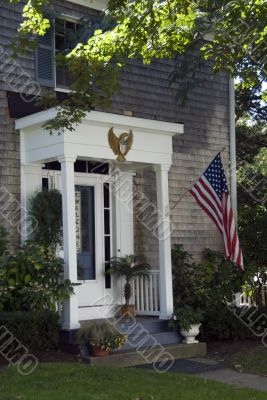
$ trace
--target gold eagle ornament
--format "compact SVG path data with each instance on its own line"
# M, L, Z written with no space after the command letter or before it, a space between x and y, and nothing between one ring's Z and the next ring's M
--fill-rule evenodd
M115 134L113 130L113 127L111 127L108 133L108 136L109 144L115 155L118 155L117 160L123 162L127 159L125 157L131 148L133 143L133 133L131 129L128 133L122 133L118 138Z

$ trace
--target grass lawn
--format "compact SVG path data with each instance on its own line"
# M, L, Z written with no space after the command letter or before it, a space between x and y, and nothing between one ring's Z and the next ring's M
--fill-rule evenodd
M0 368L0 399L7 400L96 400L175 400L179 399L186 400L266 400L266 394L247 389L243 390L222 384L208 381L199 378L171 373L160 374L152 371L132 369L117 369L109 367L92 367L88 365L75 363L43 363L29 376L21 376L15 368Z
M248 348L245 352L244 350L236 353L229 357L228 363L240 372L247 372L267 376L267 349L263 345L259 345L252 348Z
M260 340L250 339L243 339L245 340L233 341L220 341L208 343L208 357L224 363L227 367L231 367L240 372L247 372L249 373L267 376L267 348L263 346Z

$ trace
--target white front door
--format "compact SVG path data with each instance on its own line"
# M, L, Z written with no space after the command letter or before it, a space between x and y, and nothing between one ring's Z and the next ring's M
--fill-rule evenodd
M123 301L122 281L109 276L105 276L105 270L111 257L115 255L120 256L127 254L133 254L134 231L133 226L133 173L121 173L117 176L75 172L76 230L73 234L73 239L76 243L77 255L77 272L79 285L75 289L78 296L79 320L109 317L113 316L119 304ZM57 170L43 170L44 187L61 189L61 172Z
M94 308L107 303L107 293L110 298L111 288L111 278L105 276L105 268L112 255L111 210L111 187L107 175L78 173L75 173L75 190L76 232L73 232L73 238L76 242L77 254L77 273L79 285L75 288L78 295L78 302L80 319L99 318L98 313ZM55 188L61 191L61 171L45 170L42 177L46 179L46 187L50 189Z

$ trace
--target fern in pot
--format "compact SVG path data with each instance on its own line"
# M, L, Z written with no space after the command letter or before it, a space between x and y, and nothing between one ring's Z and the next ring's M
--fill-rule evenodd
M120 332L117 327L115 321L111 320L95 320L89 321L83 326L79 330L77 334L77 341L82 347L84 356L88 353L87 349L90 348L90 352L92 356L105 356L109 355L111 350L119 349L121 347L125 344L127 337Z
M179 326L181 335L184 336L183 343L187 344L198 343L198 342L195 338L199 333L199 329L201 325L203 318L203 313L199 308L195 308L189 305L179 305L175 310L173 314L172 320L170 321L170 325L175 331Z
M142 258L134 255L127 255L123 257L114 257L109 261L110 269L105 273L110 274L115 274L119 277L124 279L125 281L124 287L123 291L125 300L125 305L122 304L121 311L122 316L129 317L134 316L135 312L133 304L130 304L130 300L132 295L132 282L135 277L142 276L148 279L150 267L148 263L144 262Z

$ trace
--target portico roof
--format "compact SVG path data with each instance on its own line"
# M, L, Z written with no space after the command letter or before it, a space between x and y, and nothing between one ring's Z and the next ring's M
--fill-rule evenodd
M107 7L107 0L66 0L71 2L73 2L72 3L80 5L94 9L102 11L103 10Z
M127 155L127 161L132 162L138 162L152 164L162 164L171 165L172 161L172 137L177 134L183 134L184 130L183 124L153 120L95 111L86 114L86 116L73 132L67 131L60 135L51 135L41 127L47 121L53 118L57 115L57 109L52 109L41 112L16 120L16 128L21 131L22 163L29 163L56 159L61 156L66 155L83 158L91 158L111 160L115 160L116 157L109 146L108 137L108 131L112 126L116 135L132 130L134 137L133 145L131 150Z

